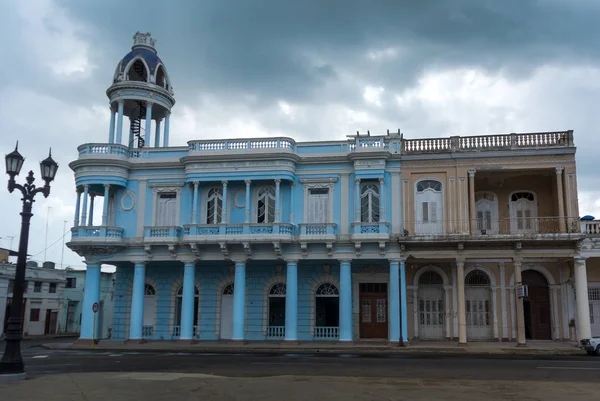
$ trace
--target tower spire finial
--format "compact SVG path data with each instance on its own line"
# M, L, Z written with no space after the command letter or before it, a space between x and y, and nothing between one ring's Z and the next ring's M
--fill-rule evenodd
M140 48L146 48L151 50L156 53L155 44L156 40L152 38L150 32L143 33L138 30L134 36L133 35L134 43L131 49Z

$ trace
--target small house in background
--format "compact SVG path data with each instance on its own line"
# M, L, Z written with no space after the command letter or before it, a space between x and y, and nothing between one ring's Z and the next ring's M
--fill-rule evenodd
M0 247L0 263L8 263L9 261L9 257L14 256L15 258L18 254L18 252L8 249Z

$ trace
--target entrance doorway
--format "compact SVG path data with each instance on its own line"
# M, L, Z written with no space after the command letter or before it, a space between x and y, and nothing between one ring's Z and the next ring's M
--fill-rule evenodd
M550 296L548 283L545 277L539 272L532 270L527 270L522 272L522 283L528 287L528 296L523 299L524 307L525 333L527 339L544 340L551 340L551 325Z
M57 321L58 312L56 311L50 310L46 310L45 325L44 335L54 334L56 333Z
M360 314L359 333L361 339L366 338L388 338L388 294L387 283L359 283Z
M226 286L223 291L221 300L220 323L220 339L232 339L233 329L233 309L234 285L233 283Z

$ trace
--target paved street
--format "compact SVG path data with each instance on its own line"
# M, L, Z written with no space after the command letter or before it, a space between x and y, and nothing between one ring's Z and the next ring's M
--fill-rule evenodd
M393 357L361 357L354 355L325 356L289 355L213 355L185 353L156 353L88 351L58 351L39 348L27 348L23 350L29 379L23 383L0 384L0 393L15 400L34 400L73 399L144 399L271 400L279 399L284 393L287 400L304 400L316 397L338 400L363 400L386 399L399 400L472 399L476 393L478 400L542 399L547 400L587 400L600 399L597 383L600 375L600 357L560 357L449 355L397 355Z

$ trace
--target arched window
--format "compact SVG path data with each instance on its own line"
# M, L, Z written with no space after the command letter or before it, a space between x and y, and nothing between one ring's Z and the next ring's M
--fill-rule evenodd
M476 202L475 206L476 212L477 230L483 233L490 233L494 234L498 233L498 203L496 195L491 192L477 192L475 195Z
M218 224L222 222L222 217L223 197L222 188L218 187L213 187L208 192L207 201L206 224Z
M257 195L257 223L273 223L275 214L275 190L274 186L269 185L259 188Z
M511 232L515 233L526 233L537 232L537 202L533 193L529 191L519 191L511 194L510 200Z
M285 326L285 305L286 285L283 283L277 283L270 288L268 296L268 316L269 320L268 322L269 326Z
M145 296L152 296L156 295L156 292L153 286L149 284L145 284L145 288L144 293Z
M148 82L148 75L147 70L145 65L142 61L138 59L130 67L128 73L128 80L135 81Z
M160 86L166 89L168 89L168 87L164 71L162 65L159 65L157 69L156 76L156 85Z
M361 184L361 222L371 223L375 222L379 222L380 215L379 204L380 195L379 190L379 185L375 182L370 182L368 181Z
M232 283L228 285L223 289L222 295L233 295L234 293L234 284Z
M435 180L422 180L416 183L415 204L415 232L419 234L441 234L443 230L443 221L442 204L443 206L442 182Z
M440 339L444 338L445 311L444 298L445 296L442 277L437 272L429 270L419 276L417 298L418 296L418 323L419 337L425 339Z
M330 283L322 283L317 289L315 293L315 337L323 338L333 337L337 335L337 332L325 329L318 329L321 328L335 328L339 326L339 291L337 287Z

